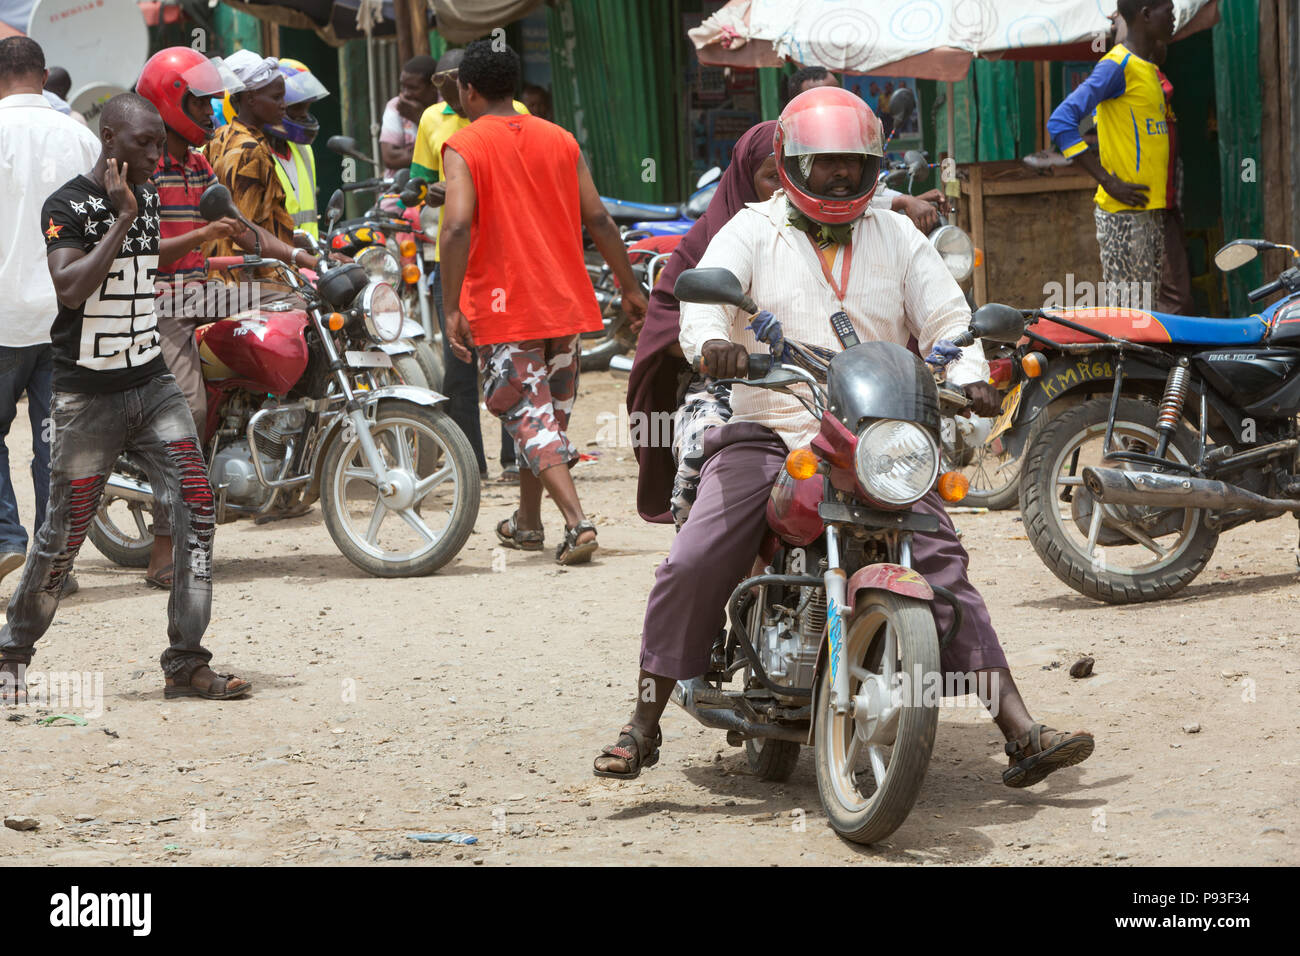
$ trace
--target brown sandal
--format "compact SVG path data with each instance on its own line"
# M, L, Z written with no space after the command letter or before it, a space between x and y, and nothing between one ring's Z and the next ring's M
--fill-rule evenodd
M624 772L601 770L593 766L593 774L598 777L626 780L636 779L644 769L654 765L659 760L662 741L662 732L657 728L653 742L631 725L627 724L621 729L620 736L614 745L603 747L601 753L596 760L606 757L614 757L624 760L629 769Z
M1041 724L1034 724L1026 735L1007 742L1003 749L1010 759L1010 766L1002 774L1003 784L1013 788L1022 788L1034 785L1056 770L1080 763L1092 754L1095 744L1094 738L1086 731L1070 733L1058 731Z
M540 551L544 549L544 529L527 530L518 528L518 511L514 511L511 517L498 523L495 529L496 534L499 540L505 547L525 551Z
M555 559L560 565L572 565L588 563L599 547L596 537L597 529L590 521L584 520L571 528L566 528L564 539L556 550ZM593 536L590 540L580 543L578 539L583 533L591 532Z
M180 683L171 678L166 678L164 695L166 699L188 698L195 697L212 700L226 700L238 698L249 693L253 686L251 682L238 678L231 674L218 674L205 664L192 671L185 683ZM201 686L195 684L194 680L197 675L202 680L206 675L206 683Z

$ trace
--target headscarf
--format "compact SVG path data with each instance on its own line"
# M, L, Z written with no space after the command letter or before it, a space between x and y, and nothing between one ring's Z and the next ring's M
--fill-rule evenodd
M766 121L751 128L736 142L731 160L704 215L689 230L662 271L651 294L646 319L639 336L635 358L628 382L627 403L629 413L640 413L649 422L651 414L676 411L680 376L690 368L684 361L667 350L680 337L679 303L671 293L678 274L697 265L716 233L747 204L759 200L753 179L763 160L772 155L776 121ZM669 505L675 471L671 447L633 447L639 466L637 506L642 519L654 523L672 523Z
M242 49L224 58L224 62L241 82L246 90L256 90L267 86L280 76L278 60L272 57L264 57L250 50Z

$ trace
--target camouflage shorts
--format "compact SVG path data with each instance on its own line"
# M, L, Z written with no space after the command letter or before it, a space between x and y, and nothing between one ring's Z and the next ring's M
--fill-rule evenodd
M575 401L579 370L579 336L568 337L489 345L478 348L479 368L482 375L484 400L489 411L501 420L534 475L554 465L570 465L578 460L578 453L565 433Z
M712 394L706 389L711 380L696 378L689 387L682 404L674 415L673 455L677 467L669 506L675 523L679 529L686 520L697 495L700 473L704 460L702 445L704 434L713 427L727 423L731 416L729 386L720 386Z

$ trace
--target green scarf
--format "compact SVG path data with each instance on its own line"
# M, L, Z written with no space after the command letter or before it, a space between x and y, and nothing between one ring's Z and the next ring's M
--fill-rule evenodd
M788 223L794 228L811 236L820 248L830 243L845 245L851 244L853 222L834 225L829 225L816 222L806 216L791 204L788 204Z

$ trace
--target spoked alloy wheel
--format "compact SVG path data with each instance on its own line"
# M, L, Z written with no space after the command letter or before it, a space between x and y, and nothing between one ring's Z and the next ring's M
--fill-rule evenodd
M822 667L816 704L815 761L819 793L833 830L852 842L870 844L885 838L903 824L920 792L934 744L938 718L939 690L928 694L925 683L940 678L938 641L931 609L924 602L881 591L864 593L844 634L850 677L851 711L838 715L833 708L831 662Z
M460 551L472 530L479 511L480 481L473 451L460 429L440 410L400 400L381 401L370 429L388 471L388 487L383 488L365 459L358 437L347 428L332 442L324 460L321 503L326 527L343 554L360 568L379 577L404 577L428 574L440 568Z
M1082 482L1082 471L1087 465L1149 471L1149 465L1102 461L1102 453L1111 399L1098 397L1053 419L1029 450L1022 489L1022 508L1025 530L1042 561L1063 581L1080 593L1112 603L1131 603L1167 597L1186 585L1205 567L1217 543L1217 533L1207 527L1202 509L1107 505L1100 507ZM1152 454L1157 446L1156 407L1132 398L1120 398L1111 449ZM1196 439L1181 425L1166 453L1167 458L1186 465L1197 455Z

